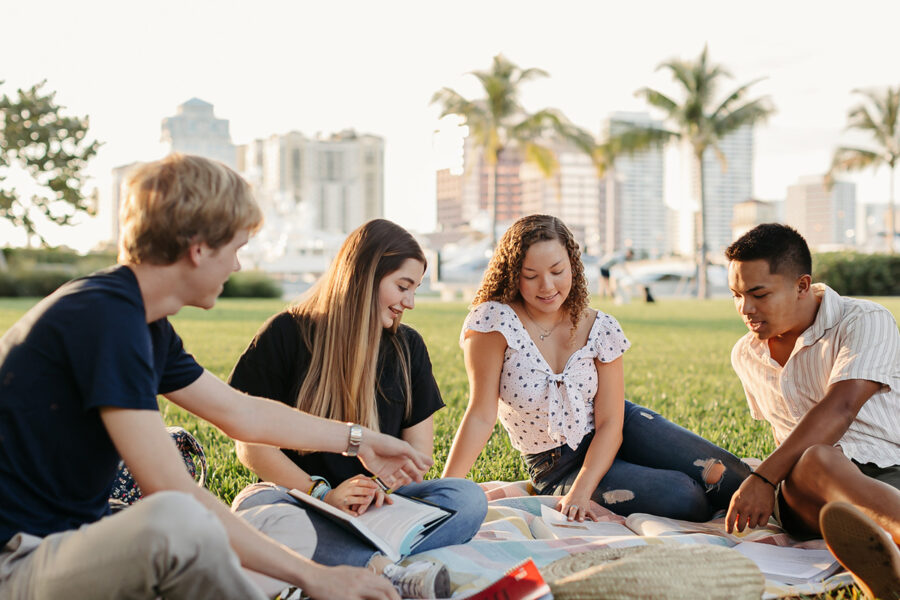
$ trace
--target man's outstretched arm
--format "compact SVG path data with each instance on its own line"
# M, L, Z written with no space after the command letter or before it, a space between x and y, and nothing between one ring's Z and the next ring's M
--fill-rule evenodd
M249 443L263 444L283 448L340 453L347 450L349 431L347 424L309 415L279 402L247 395L229 386L206 370L202 375L191 385L165 395L173 402L216 426L233 439ZM406 442L365 428L358 455L364 466L395 489L412 481L421 481L423 473L434 463L432 457L418 451Z
M764 525L772 513L774 505L774 490L762 477L776 485L787 477L805 450L815 445L822 444L831 446L838 442L845 433L866 401L882 387L881 383L859 379L852 379L835 383L829 387L823 399L805 414L789 436L756 470L762 478L753 476L747 478L732 497L726 518L727 532Z

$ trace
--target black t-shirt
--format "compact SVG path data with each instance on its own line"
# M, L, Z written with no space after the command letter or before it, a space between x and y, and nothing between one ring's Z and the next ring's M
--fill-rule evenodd
M261 328L237 362L228 380L233 387L250 394L274 399L295 407L301 385L309 369L311 354L303 339L300 327L304 326L296 316L286 311L273 316ZM403 430L423 421L444 405L432 373L432 368L425 344L420 335L412 328L401 324L397 332L409 349L409 363L413 401L410 419L405 418L405 387L399 378L397 349L387 336L395 335L385 330L380 343L377 375L379 384L376 400L381 432L399 438ZM358 459L330 453L300 453L287 449L281 449L291 460L307 473L324 477L334 486L355 475L367 472Z
M43 536L93 522L108 514L108 497L120 459L99 416L99 406L158 411L156 395L180 389L194 382L204 371L183 348L181 341L166 318L148 324L138 283L131 269L120 265L68 283L36 305L0 338L0 547L18 531Z

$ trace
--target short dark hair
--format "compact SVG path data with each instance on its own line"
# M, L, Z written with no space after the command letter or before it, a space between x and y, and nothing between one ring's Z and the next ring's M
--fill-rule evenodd
M792 227L778 223L765 223L757 226L740 237L727 248L725 255L728 260L744 262L756 260L766 260L770 267L770 273L787 272L798 277L812 272L812 260L809 248L804 238Z

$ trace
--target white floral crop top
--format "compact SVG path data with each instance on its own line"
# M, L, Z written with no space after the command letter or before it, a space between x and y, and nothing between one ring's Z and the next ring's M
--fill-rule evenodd
M570 356L561 374L554 373L536 346L516 313L506 304L490 301L478 305L467 316L460 335L461 346L467 331L502 333L507 343L500 380L499 418L509 436L513 447L525 454L533 454L566 444L574 449L585 435L594 429L593 400L598 388L598 376L594 361L613 362L631 346L614 317L598 311L585 345Z

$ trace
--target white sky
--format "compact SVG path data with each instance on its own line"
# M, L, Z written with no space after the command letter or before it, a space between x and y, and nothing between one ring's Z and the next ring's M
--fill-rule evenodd
M759 76L768 78L753 88L751 97L769 93L778 111L768 124L757 128L754 192L761 199L781 199L799 176L825 172L853 104L852 88L898 84L897 38L900 4L889 0L827 1L790 0L745 2L711 1L497 1L301 1L83 2L0 2L3 42L0 73L7 94L44 79L70 114L90 114L92 135L105 143L89 169L107 207L112 166L161 156L160 121L191 96L213 103L217 117L229 119L234 143L297 129L308 135L350 127L386 138L386 216L414 230L431 231L435 220L433 131L438 127L438 108L428 104L433 92L446 85L472 97L479 94L476 81L465 73L486 67L499 51L521 66L544 68L551 77L526 84L522 100L529 111L552 105L595 134L610 111L646 109L633 92L646 84L676 95L677 89L656 67L669 57L695 58L708 41L712 59L727 66L736 78L722 93ZM49 238L85 250L110 234L109 211ZM857 202L885 202L888 189L886 171L857 175ZM12 229L0 225L0 245L25 241Z

